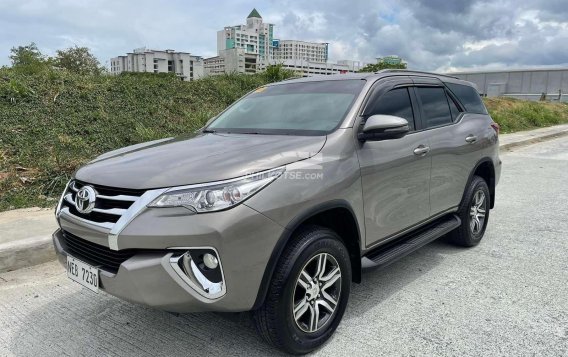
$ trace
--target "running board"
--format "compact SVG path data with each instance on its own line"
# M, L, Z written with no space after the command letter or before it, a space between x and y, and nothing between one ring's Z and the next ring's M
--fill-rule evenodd
M460 218L453 214L450 214L435 221L415 231L404 237L393 242L388 243L366 254L361 260L361 265L363 269L378 268L382 268L411 253L425 245L437 239L462 225Z

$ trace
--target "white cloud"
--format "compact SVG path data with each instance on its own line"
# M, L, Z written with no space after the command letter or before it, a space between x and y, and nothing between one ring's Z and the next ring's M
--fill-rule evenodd
M176 0L157 4L154 0L119 1L101 0L1 0L0 6L0 65L8 63L9 48L34 42L50 55L57 49L77 45L90 47L103 64L112 57L142 46L157 48L172 48L210 57L216 53L216 31L227 25L243 24L246 17L255 5L266 21L275 23L275 38L328 42L332 59L351 59L374 63L376 57L393 54L400 55L408 61L411 68L430 70L448 69L538 66L557 66L568 62L568 10L565 0L394 0L390 2L380 2L368 0L314 0L307 2L284 0L266 2L260 8L258 2L250 0L207 2L200 2Z

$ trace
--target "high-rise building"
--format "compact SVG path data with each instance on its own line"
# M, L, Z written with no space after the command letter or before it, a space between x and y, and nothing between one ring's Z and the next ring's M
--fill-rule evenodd
M110 74L117 75L123 72L137 72L160 73L174 73L183 80L190 81L202 77L204 74L203 61L202 57L192 55L186 52L177 52L173 50L151 50L144 48L139 48L123 56L111 58L110 63Z
M237 48L243 49L245 53L258 55L259 63L265 63L272 57L273 47L273 37L274 25L263 22L262 18L256 9L253 9L246 19L246 25L229 26L217 32L217 45L218 55L222 55L221 51Z
M354 72L360 69L360 63L355 61L343 61L336 63L329 63L329 44L325 43L294 40L280 40L274 38L274 24L265 23L257 10L253 9L246 19L246 25L228 26L217 32L217 56L204 59L204 71L206 75L216 75L226 73L246 73L251 74L265 69L267 65L281 64L285 68L294 70L299 74L305 76Z

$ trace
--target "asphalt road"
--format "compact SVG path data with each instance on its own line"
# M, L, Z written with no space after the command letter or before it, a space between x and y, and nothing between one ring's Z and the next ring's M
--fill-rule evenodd
M383 270L365 274L362 284L354 286L346 314L334 337L314 355L324 356L435 355L441 356L520 355L568 356L568 136L503 153L503 175L498 187L496 208L492 211L486 236L479 246L471 249L456 248L439 240ZM246 314L193 314L177 316L126 303L102 293L97 295L68 280L58 263L49 263L0 275L0 356L97 355L143 356L150 355L249 356L278 354L257 337Z

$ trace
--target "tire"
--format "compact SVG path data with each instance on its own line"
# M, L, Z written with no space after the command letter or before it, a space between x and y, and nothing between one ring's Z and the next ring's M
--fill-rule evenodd
M332 335L341 321L347 305L350 292L352 271L348 251L334 231L318 226L306 226L294 236L280 257L270 284L266 299L261 307L252 313L257 331L269 344L288 353L297 354L305 354L324 344ZM320 312L320 321L314 325L311 318L316 309ZM333 307L329 300L337 302L332 313L323 305L322 301ZM326 263L322 275L316 272L323 258ZM307 279L303 272L312 277L316 284L307 285ZM297 309L298 320L296 320L294 309ZM338 267L340 276L336 277Z
M474 176L469 186L466 191L461 205L457 213L462 222L461 226L449 234L450 241L455 244L460 246L469 247L476 246L480 242L484 235L489 218L491 198L488 186L484 179L478 176ZM479 206L480 197L483 197L483 203ZM478 206L477 210L474 210L474 206ZM476 219L471 215L475 213Z

